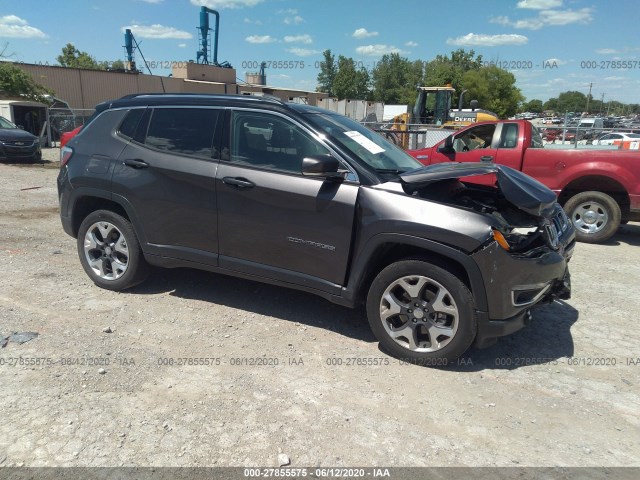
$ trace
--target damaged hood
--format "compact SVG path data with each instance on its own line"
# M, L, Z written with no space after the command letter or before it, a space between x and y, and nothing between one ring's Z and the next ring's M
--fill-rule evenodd
M496 174L498 187L504 198L522 211L538 217L547 216L553 211L556 200L556 196L549 188L531 177L517 170L502 165L492 164L446 162L420 168L406 172L400 175L400 180L405 191L411 193L427 185L446 180L472 176Z

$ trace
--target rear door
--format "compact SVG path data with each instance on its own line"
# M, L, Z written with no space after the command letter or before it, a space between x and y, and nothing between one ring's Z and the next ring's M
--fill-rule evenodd
M130 206L141 241L147 244L145 251L149 253L216 265L218 252L215 177L219 152L219 144L224 110L207 107L149 107L131 137L130 142L120 156L113 178L113 194ZM118 135L126 135L121 127Z
M280 114L247 110L230 111L229 129L229 158L220 162L217 173L217 195L218 199L220 266L231 270L293 282L317 289L338 293L345 279L351 243L358 186L356 179L340 181L306 177L301 174L302 159L306 156L334 153L316 136L303 126Z

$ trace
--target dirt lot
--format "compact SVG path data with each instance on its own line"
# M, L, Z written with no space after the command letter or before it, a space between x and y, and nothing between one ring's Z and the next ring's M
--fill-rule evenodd
M89 282L77 258L75 242L62 231L57 211L56 170L52 165L19 167L0 164L0 333L3 337L15 332L38 332L40 336L22 345L11 341L0 352L0 463L4 466L277 466L278 453L289 455L292 466L640 466L640 293L640 224L625 225L608 245L579 245L571 264L574 294L569 302L551 304L535 310L533 325L485 350L471 350L459 364L439 369L403 365L380 351L361 311L344 309L312 295L213 274L187 270L155 271L149 281L126 294L101 290Z

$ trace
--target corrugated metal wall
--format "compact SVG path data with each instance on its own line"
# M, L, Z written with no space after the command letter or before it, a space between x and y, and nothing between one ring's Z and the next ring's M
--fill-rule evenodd
M16 63L16 65L31 75L36 82L53 90L56 97L66 101L74 109L93 109L95 105L104 101L121 97L125 95L139 93L158 93L163 91L161 80L167 93L226 93L233 94L248 91L262 92L261 88L249 88L234 84L212 83L185 80L171 77L164 77L140 74L132 74L82 69L54 66L46 66ZM315 105L319 97L326 97L326 94L282 89L272 89L265 88L265 93L273 94L285 100L300 96L307 96L309 105Z

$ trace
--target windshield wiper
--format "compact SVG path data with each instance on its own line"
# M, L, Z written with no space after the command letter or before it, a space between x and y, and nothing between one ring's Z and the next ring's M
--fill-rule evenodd
M392 169L376 168L375 167L375 171L379 173L399 174L405 173L407 170Z

